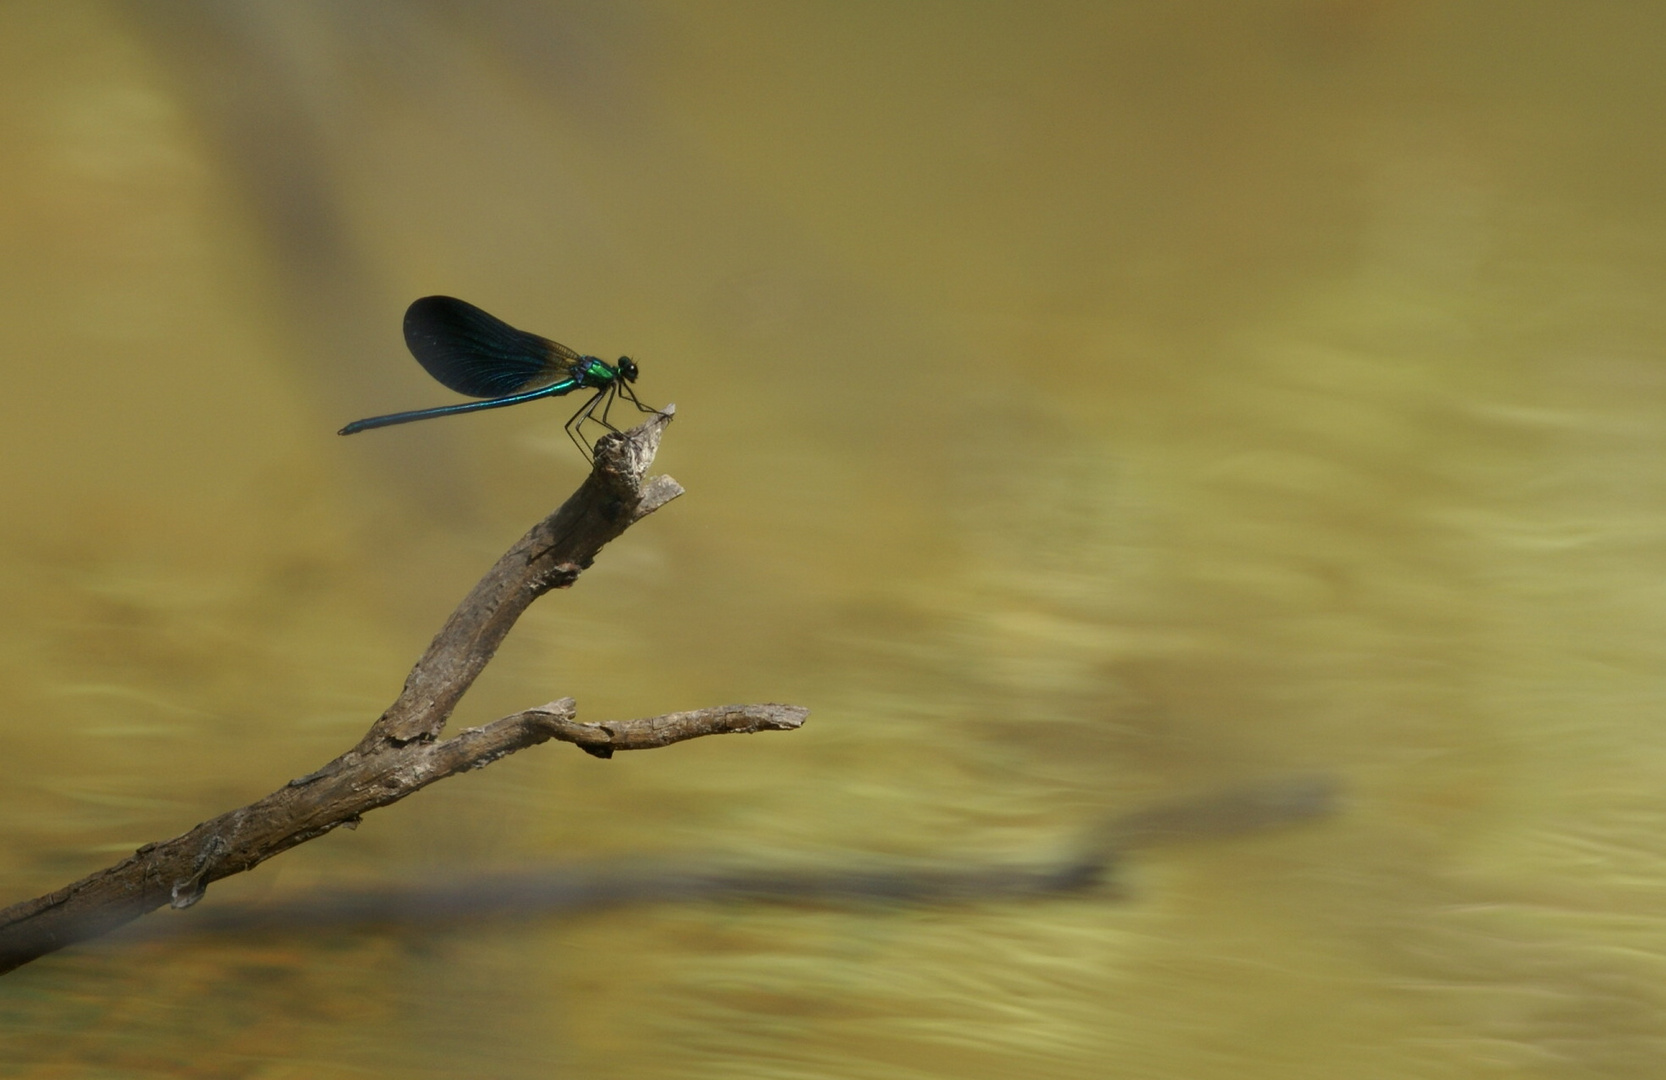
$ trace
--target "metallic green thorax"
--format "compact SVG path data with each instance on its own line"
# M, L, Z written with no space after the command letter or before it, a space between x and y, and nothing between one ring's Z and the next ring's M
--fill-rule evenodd
M619 373L611 366L595 357L585 356L571 366L568 376L575 381L578 386L594 388L604 387L614 382Z

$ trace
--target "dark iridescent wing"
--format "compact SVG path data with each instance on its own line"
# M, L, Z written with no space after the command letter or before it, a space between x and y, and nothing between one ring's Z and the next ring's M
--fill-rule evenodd
M565 346L515 328L471 304L447 296L430 296L413 301L404 316L404 333L408 349L430 375L446 387L462 394L483 399L504 396L562 378L579 355Z

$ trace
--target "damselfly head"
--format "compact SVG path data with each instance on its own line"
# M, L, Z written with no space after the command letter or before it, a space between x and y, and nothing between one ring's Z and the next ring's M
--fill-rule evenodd
M629 356L623 356L618 359L617 368L618 374L627 382L635 382L640 372L637 365Z

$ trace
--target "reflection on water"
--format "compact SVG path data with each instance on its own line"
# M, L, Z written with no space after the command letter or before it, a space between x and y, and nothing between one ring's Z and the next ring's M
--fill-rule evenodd
M0 310L12 362L1 406L0 653L0 884L32 896L308 771L359 737L473 577L581 475L557 410L519 409L337 439L341 422L434 392L399 343L398 316L412 296L448 292L594 354L638 357L644 397L680 406L660 461L691 493L610 549L577 589L536 607L458 713L465 725L571 693L587 720L750 699L803 702L815 719L789 738L694 743L614 762L536 751L451 782L211 891L201 909L473 868L483 875L574 859L710 852L752 866L934 857L1015 863L1057 851L1083 820L1297 770L1341 775L1347 812L1309 829L1151 853L1130 869L1126 895L883 910L674 904L425 936L331 933L303 941L155 943L130 952L70 951L0 980L0 1038L12 1074L776 1076L1333 1076L1339 1059L1384 1076L1652 1075L1666 1018L1654 989L1662 854L1656 566L1664 512L1662 163L1654 120L1662 18L1644 5L1565 11L1308 0L1269 5L749 6L136 5L83 1L0 11Z
M1175 801L1098 822L1050 860L976 864L894 860L847 866L739 866L692 859L639 859L450 877L431 871L421 879L348 890L322 890L285 900L248 904L221 904L185 919L153 918L124 926L103 943L145 941L167 936L303 934L348 928L366 931L406 927L425 932L492 919L527 919L584 912L620 912L632 905L722 900L828 903L854 902L963 903L1063 895L1114 885L1123 858L1150 846L1233 836L1324 818L1336 810L1335 782L1323 777L1293 777Z

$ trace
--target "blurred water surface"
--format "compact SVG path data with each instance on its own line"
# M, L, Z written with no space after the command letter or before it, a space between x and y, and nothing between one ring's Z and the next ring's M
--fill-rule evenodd
M1339 775L1351 794L1343 815L1303 830L1148 853L1128 867L1122 894L939 907L683 904L426 935L369 934L70 950L0 979L0 1076L1171 1077L1655 1076L1666 1028L1666 743L1661 567L1666 550L1666 141L1666 12L1648 5L1325 0L1172 4L136 3L29 0L0 6L0 597L0 882L7 902L50 889L310 770L357 739L474 577L582 477L561 401L337 439L347 419L452 400L404 354L398 320L410 298L448 292L588 353L637 357L644 400L680 406L659 463L690 493L616 542L574 590L535 607L457 715L467 725L570 693L590 720L736 701L793 700L815 710L803 732L700 742L604 762L548 746L443 785L210 891L206 904L396 878L661 853L823 866L849 857L1020 858L1061 850L1086 822L1155 800L1298 770Z

